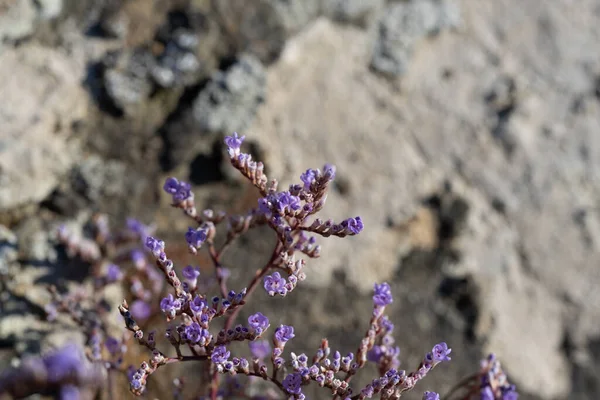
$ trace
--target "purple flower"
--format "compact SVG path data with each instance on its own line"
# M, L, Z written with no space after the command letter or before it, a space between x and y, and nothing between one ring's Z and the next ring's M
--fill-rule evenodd
M437 344L433 347L432 352L434 362L450 361L452 359L448 356L451 352L451 348L450 350L445 342L440 342L442 343Z
M230 353L223 344L215 347L212 353L211 358L212 362L216 364L221 364L226 362L230 355Z
M300 177L301 180L304 184L304 188L305 190L309 190L312 184L320 173L319 170L311 169L307 169Z
M502 388L502 400L518 400L519 395L518 394L515 389L514 385L509 386L511 387L506 388Z
M288 191L278 193L276 202L280 213L284 213L288 209L294 211L298 211L301 207L300 202L300 198L296 196L291 195L289 191Z
M274 336L275 340L277 344L283 344L295 337L294 330L295 329L291 326L281 325L276 330Z
M190 184L180 181L173 177L170 177L166 179L163 187L164 191L172 196L173 203L177 204L189 199L192 199L193 197Z
M323 173L323 177L329 181L331 181L335 178L336 174L336 169L335 165L331 164L327 163L329 164L325 164Z
M383 316L380 322L381 327L388 333L390 333L392 332L394 328L394 324L391 322L387 316Z
M181 308L181 302L177 299L171 294L168 295L168 296L162 299L160 303L160 307L163 312L167 314L175 314L175 312Z
M346 228L351 234L355 235L359 233L363 230L364 226L363 222L359 216L355 217L357 218L349 218L343 221L342 221L341 225Z
M492 390L489 386L485 386L487 387L481 389L480 394L480 399L483 400L495 400L495 398L494 394Z
M132 315L135 319L141 320L145 320L149 318L152 312L151 308L149 304L141 300L135 300L130 307L130 311Z
M112 263L110 263L107 268L106 273L106 278L108 282L115 282L123 278L123 274L120 268L116 265Z
M155 257L159 257L159 256L164 250L165 245L164 241L155 238L149 235L146 239L145 244L148 249L152 252Z
M143 242L153 229L136 219L132 218L127 218L126 223L127 229L139 237Z
M68 384L70 385L62 385L60 389L60 397L59 395L60 400L78 400L81 398L79 389L77 386Z
M269 327L269 319L261 313L257 312L249 317L248 320L249 325L255 333L259 336Z
M243 136L239 137L237 132L234 132L232 136L227 136L224 140L225 143L229 148L234 149L239 149L241 145L245 138L245 136Z
M130 257L136 268L140 268L144 266L146 262L146 259L143 252L137 249L131 251L130 256Z
M374 291L373 300L376 306L385 306L390 304L394 301L391 293L391 289L388 283L384 283L380 284L374 284Z
M202 228L194 229L190 227L185 235L185 239L190 246L196 248L200 248L202 244L206 241L207 237L207 233L205 229Z
M261 360L268 356L271 352L271 346L267 340L259 340L255 341L251 341L248 343L251 353L254 358Z
M264 282L264 287L267 292L270 296L274 296L276 292L277 293L283 295L287 293L287 289L285 288L286 280L282 278L280 272L274 272L273 274L265 277Z
M107 350L113 355L115 355L120 352L121 348L121 343L115 338L111 336L106 339L104 344Z
M191 310L195 313L200 313L206 306L207 308L207 304L206 300L197 295L196 296L189 304Z
M204 337L209 337L209 333L206 329L201 328L199 324L193 321L191 325L185 327L183 332L184 336L189 342L193 343L197 343Z
M83 354L80 348L74 344L70 344L43 357L43 362L45 367L48 372L48 381L51 383L55 383L63 381L69 377L75 376L80 371L84 368L84 363Z
M196 281L197 279L200 275L200 271L198 267L194 267L190 265L187 266L182 269L182 274L184 278L189 280L192 281Z
M423 400L440 400L440 398L439 394L435 392L425 391L423 395Z
M288 393L297 395L301 394L302 377L300 373L292 373L287 375L284 379L282 383L284 387Z
M367 360L376 363L378 363L385 354L385 350L382 346L378 345L374 345L372 349L368 351L367 356Z
M271 213L270 204L268 198L264 197L265 198L259 198L258 201L258 207L259 211L263 213L263 214L267 214Z

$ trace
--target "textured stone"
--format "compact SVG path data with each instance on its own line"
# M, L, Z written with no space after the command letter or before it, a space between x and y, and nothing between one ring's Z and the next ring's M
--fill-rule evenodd
M384 4L384 0L373 0L369 1L357 0L324 0L322 6L321 5L323 14L329 18L335 21L354 24L361 27L368 27L374 20Z
M265 91L265 73L264 68L258 59L249 55L243 56L226 71L216 73L208 84L200 93L194 102L193 107L194 116L199 124L201 130L212 132L222 132L227 133L245 129L252 121L260 104L264 101Z
M34 2L29 0L7 0L0 4L0 43L4 40L8 40L12 41L24 38L34 32L36 13Z
M73 123L86 115L87 105L85 93L80 84L84 66L74 58L68 58L62 52L32 45L4 51L0 64L0 76L11 77L0 82L0 91L3 97L3 105L0 111L0 119L4 121L2 134L0 134L0 212L32 202L38 202L48 195L63 174L68 170L75 159L77 148L73 141L68 140Z
M460 21L458 6L451 0L436 1L432 0L414 0L406 2L394 3L387 6L383 12L380 19L371 62L371 67L378 72L390 76L397 76L406 72L415 46L418 40L447 28L457 26Z
M595 80L581 66L599 71L599 56L580 49L589 48L598 35L597 18L588 13L593 2L585 2L577 17L565 10L566 2L550 10L532 2L523 11L508 0L492 4L470 4L462 34L441 35L423 44L414 53L398 90L384 79L367 73L362 66L368 58L368 34L349 27L340 27L321 20L289 42L279 61L268 72L266 105L260 109L255 123L244 132L258 140L271 174L285 185L296 181L306 167L319 167L327 161L336 165L344 191L331 193L322 215L338 220L361 213L366 229L357 238L324 241L318 268L307 268L308 284L322 287L333 284L333 271L343 270L350 284L366 292L373 281L387 280L416 263L438 262L448 279L471 282L471 310L463 318L473 320L472 335L485 343L481 351L495 351L521 390L545 398L567 398L574 389L571 373L572 358L561 349L567 331L575 351L586 355L597 337L600 303L592 288L600 284L598 270L599 220L594 199L599 196L598 138L600 105L594 98ZM449 255L422 259L404 224L395 223L415 215L421 202L444 191L446 185L469 206L464 225L449 242L442 240L437 245ZM414 31L423 34L435 30L438 19L412 20ZM536 42L550 26L563 34L550 35L543 46ZM568 29L577 18L587 22L585 31ZM526 30L517 32L508 21L519 21ZM545 359L532 370L530 359ZM511 138L509 153L502 137ZM391 7L406 7L411 3L392 3ZM468 329L455 322L456 329ZM457 354L467 351L457 347Z

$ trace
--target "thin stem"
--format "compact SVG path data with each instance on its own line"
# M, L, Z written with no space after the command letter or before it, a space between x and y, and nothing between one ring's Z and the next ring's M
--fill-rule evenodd
M228 291L226 285L225 280L223 277L223 267L220 261L221 256L223 251L217 252L212 241L209 244L209 253L211 257L213 263L215 267L215 271L216 277L219 285L221 296L226 299Z
M270 259L263 268L256 271L255 275L249 284L247 288L247 292L245 298L246 299L255 291L262 278L266 275L273 266L278 257L281 250L281 243L278 241L273 251ZM229 314L225 324L224 329L226 330L230 329L233 325L238 314L242 307L241 306L236 308Z
M252 294L257 287L263 277L266 275L277 259L281 248L281 243L278 241L273 251L270 259L262 269L257 270L256 274L249 284L247 288L245 299ZM216 400L218 392L218 385L219 375L217 371L215 371L212 376L211 383L211 395L210 393L211 400ZM234 309L228 316L223 329L226 331L231 328L242 307L241 306ZM211 251L211 257L213 258L213 262L219 262L219 256L221 255L215 252ZM269 378L269 380L276 382L273 378ZM280 384L283 391L283 386ZM213 249L214 251L214 247L210 246Z
M479 377L479 373L468 376L460 381L447 393L441 398L446 399L447 399L456 392L460 389L464 387L470 382L477 379Z

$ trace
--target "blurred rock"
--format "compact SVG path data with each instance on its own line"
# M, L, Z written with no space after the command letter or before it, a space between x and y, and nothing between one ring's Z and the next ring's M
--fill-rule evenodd
M371 66L375 71L392 77L400 75L406 72L412 55L413 49L418 40L429 35L437 33L443 29L459 26L460 18L459 6L452 0L412 0L406 2L392 3L387 6L383 12L379 23L378 32L374 47Z
M6 274L8 271L10 265L16 261L18 257L17 242L17 238L15 234L4 225L0 225L0 275Z
M108 96L116 108L127 114L133 114L135 110L140 108L150 95L153 89L153 83L151 77L150 70L154 63L154 58L148 49L140 48L133 51L120 51L107 54L103 61L103 81L104 87Z
M63 0L35 0L35 4L38 10L38 12L41 18L46 20L55 18L59 16L63 10L64 4Z
M193 110L194 115L202 130L212 132L221 132L228 133L244 129L251 123L260 104L264 101L266 80L265 70L259 60L252 56L246 55L241 57L228 69L224 72L218 71L194 101Z
M3 95L3 106L0 110L0 119L4 121L3 132L0 136L0 214L10 209L30 203L38 202L48 195L57 184L59 179L74 163L78 154L77 143L69 138L73 124L80 119L85 117L87 109L87 98L79 83L83 73L83 64L59 51L33 45L26 45L4 51L0 65L0 76L11 76L0 81L0 91Z
M39 24L56 18L60 16L63 10L63 0L6 0L0 3L0 42L5 41L13 42L31 37L39 26Z
M570 55L575 42L584 47L592 42L592 24L585 35L558 36L532 56L538 30L546 26L531 27L526 46L521 35L505 27L505 42L467 42L457 35L444 35L423 45L404 76L401 92L376 74L368 74L362 67L368 58L368 32L320 20L289 42L279 60L269 71L266 103L249 129L264 151L270 177L278 178L283 186L298 182L302 171L330 162L336 165L338 178L346 182L343 191L331 191L322 215L338 220L360 213L366 228L357 238L324 241L318 268L307 268L307 284L322 288L337 284L334 271L342 269L349 283L361 291L368 291L372 282L394 279L398 274L408 280L405 269L416 275L425 264L442 277L422 276L422 283L407 284L408 293L421 285L445 286L447 305L459 313L448 322L444 336L453 337L457 353L465 354L474 344L457 340L460 335L473 336L482 353L495 350L514 382L532 398L568 398L574 384L568 372L573 367L562 347L566 330L571 331L575 350L588 355L591 338L597 338L600 303L592 287L600 283L598 268L600 218L595 206L598 192L597 134L600 102L586 102L586 112L570 113L572 101L586 93L591 101L595 80L578 67L589 56L584 51L574 58L561 58L559 75L549 67L557 49ZM474 7L467 18L473 37L493 37L493 21L508 21L518 17L509 0L491 7ZM431 208L434 203L439 235L431 252L418 247L408 222L418 215L419 203ZM505 132L514 139L511 159L487 122L491 108L502 115ZM570 32L566 10L548 17L545 8L531 4L527 12ZM440 19L410 19L413 32L433 32ZM442 332L431 316L415 320L426 335L440 337ZM456 224L452 215L462 202L467 208L462 224ZM504 62L494 56L510 49L520 49ZM544 358L543 366L528 368L530 358ZM390 7L406 10L418 3L391 3ZM508 105L514 109L509 113L501 111ZM472 353L473 366L480 355ZM455 200L445 200L447 190Z
M288 34L292 34L296 33L319 15L320 9L320 4L321 0L268 0L267 2L272 5L278 20L280 20L285 30Z
M338 22L349 23L365 28L371 25L378 13L383 8L384 0L373 0L369 1L357 0L325 0L322 5L322 11L324 15L333 20Z
M319 15L320 9L320 0L261 0L250 2L245 2L234 0L224 0L215 3L214 11L231 49L229 55L233 57L237 53L250 53L256 56L265 64L269 64L278 58L288 38L296 33Z
M29 218L16 228L16 233L20 243L19 250L20 256L24 263L31 263L41 265L45 263L51 263L57 260L56 250L50 240L48 228L39 218Z
M8 0L0 4L0 42L7 40L12 41L24 38L34 32L35 22L37 15L34 1L30 0Z

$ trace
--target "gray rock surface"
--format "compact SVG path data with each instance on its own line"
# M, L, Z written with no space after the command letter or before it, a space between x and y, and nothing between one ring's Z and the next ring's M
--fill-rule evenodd
M593 83L583 65L598 67L598 55L584 51L598 35L598 25L589 24L584 32L568 30L574 16L528 3L527 15L540 23L534 26L521 19L531 41L551 26L564 34L547 38L546 47L527 42L506 21L519 20L509 0L489 6L471 4L465 16L465 30L457 34L444 34L415 51L399 92L365 68L368 58L368 35L356 29L337 27L322 19L289 43L280 60L268 73L268 100L247 134L257 136L273 176L283 178L284 185L296 181L305 167L318 167L326 161L337 165L340 179L346 182L343 196L333 192L323 213L338 220L360 212L366 227L363 236L341 241L327 240L317 269L308 271L308 282L321 287L331 284L331 270L343 269L350 282L361 290L369 290L371 282L390 279L405 266L400 260L418 249L406 231L386 222L417 214L415 206L450 183L455 193L466 201L470 209L464 228L453 244L459 254L442 265L449 277L471 277L482 294L476 304L478 315L474 333L484 344L483 349L496 351L516 383L525 391L547 398L566 398L573 388L569 371L573 364L561 348L566 331L580 353L588 354L588 343L598 336L599 303L591 288L598 285L597 213L591 209L598 190L596 159L599 103L593 97ZM500 118L505 132L514 142L511 155L493 131ZM583 97L586 112L573 113L571 103ZM436 20L424 20L417 31L430 31ZM514 89L497 84L507 76L516 81ZM586 20L591 1L581 8L578 18ZM514 102L508 115L502 101ZM532 371L530 360L544 358ZM497 92L498 104L490 100L490 91ZM496 112L496 123L489 123L493 108ZM503 33L494 37L493 28Z
M80 83L84 66L77 58L69 57L61 51L45 48L34 44L6 50L1 55L0 76L11 78L0 81L0 92L3 98L3 105L0 110L0 118L3 122L3 128L0 137L0 212L30 203L41 201L52 189L76 159L77 147L70 137L72 124L86 116L87 110L87 97Z
M369 1L355 0L324 0L321 6L323 15L337 22L350 23L362 27L368 27L375 19L385 4L385 0L373 0Z
M9 0L0 5L0 41L7 40L17 40L32 34L34 31L34 27L36 16L36 9L33 1L25 0Z
M251 123L260 104L264 101L265 93L265 71L260 61L251 55L244 55L226 71L216 73L204 89L200 92L193 105L193 112L201 130L211 132L231 132L244 129Z
M371 67L382 74L394 77L405 73L409 65L415 45L422 39L428 36L439 32L444 29L458 26L460 22L460 13L457 2L450 0L412 0L404 2L394 2L388 5L382 12L379 23L371 61Z

